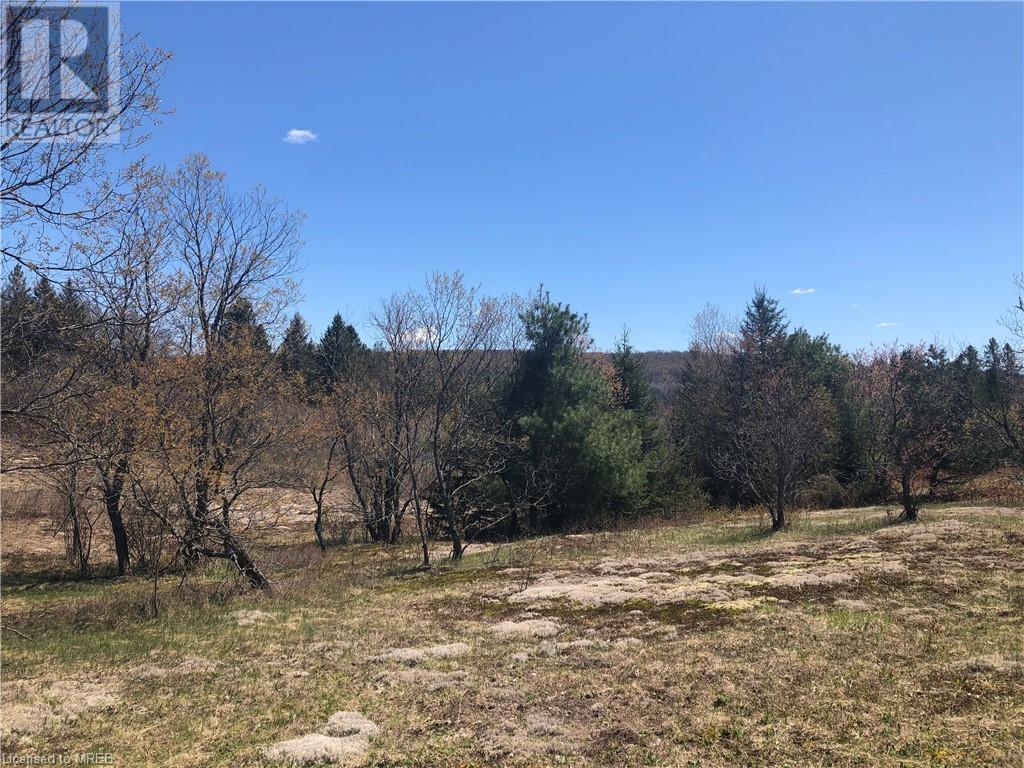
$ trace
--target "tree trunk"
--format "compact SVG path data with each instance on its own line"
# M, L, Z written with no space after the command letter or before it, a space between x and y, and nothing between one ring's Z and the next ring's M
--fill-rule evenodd
M388 525L389 535L387 540L390 545L396 545L400 541L401 535L400 517L396 511L387 522Z
M430 557L429 544L423 519L422 512L417 504L416 518L417 516L417 524L422 550L422 565L427 569L430 565Z
M783 506L779 506L774 512L772 516L772 531L776 532L784 528L785 524L785 514Z
M111 526L118 566L118 576L123 576L128 572L130 565L130 556L126 529L123 518L120 512L120 502L123 487L121 481L104 482L104 499L106 511Z
M451 558L453 562L457 562L461 560L465 550L465 545L458 533L453 530L451 534L452 540L452 553Z
M72 545L74 554L78 562L79 576L84 579L88 577L89 573L88 562L77 503L74 497L73 490L68 493L68 512L72 528Z
M424 518L424 512L420 498L418 485L414 471L410 475L412 484L414 512L422 551L422 566L429 569L430 563L429 541L428 541Z
M321 552L322 553L326 551L326 542L323 533L323 507L322 502L318 501L316 505L316 514L314 526L314 530Z
M450 495L444 487L442 482L442 494L443 498L441 502L443 507L444 517L452 544L452 554L451 558L453 562L458 562L461 558L465 549L456 519Z
M270 589L270 582L258 567L238 541L229 532L224 532L222 536L225 552L253 588L266 590Z
M785 495L783 482L780 480L777 486L773 508L771 511L772 521L772 531L776 532L782 529L785 525Z
M901 475L901 489L900 496L906 520L910 522L916 522L918 518L918 508L914 499L910 472L905 470Z
M194 479L195 504L194 511L186 521L181 550L184 563L187 569L197 564L204 551L203 538L208 523L209 509L209 493L208 484L205 477L201 471L197 470Z

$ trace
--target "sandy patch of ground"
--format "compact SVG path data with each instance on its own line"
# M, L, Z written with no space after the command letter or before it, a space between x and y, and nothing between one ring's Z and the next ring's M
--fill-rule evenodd
M578 639L578 640L562 642L553 642L544 640L526 650L515 653L511 657L514 661L523 662L537 656L553 657L563 655L583 655L608 649L612 647L612 643L604 640L589 638Z
M390 670L381 674L378 679L389 684L408 686L432 692L448 688L457 687L467 682L469 676L467 672L463 670L440 671L417 668L403 668L396 670Z
M453 658L467 654L472 650L470 646L462 641L453 643L419 647L394 648L372 658L376 661L397 661L405 664L414 665L428 660Z
M355 765L362 761L369 749L370 741L380 733L380 727L357 712L342 711L333 713L327 723L320 731L272 744L263 751L264 760L278 765L303 766L323 764L338 765Z
M264 750L263 756L266 761L279 765L296 766L309 766L325 764L336 765L354 765L363 759L369 747L369 741L358 736L350 737L334 737L314 732L294 739L277 742Z
M547 754L552 755L570 755L578 751L584 735L579 728L573 728L562 718L557 715L539 712L529 712L518 720L505 720L490 731L484 743L484 748L487 755L494 759L525 757Z
M254 609L248 610L236 610L231 615L235 620L238 626L243 627L255 626L269 622L279 620L276 614Z
M108 688L95 682L70 680L51 682L40 687L38 681L22 680L7 681L4 686L3 704L0 708L0 736L5 740L20 740L51 727L62 727L76 721L88 712L112 709L118 705L121 698Z
M501 638L512 639L533 639L550 637L560 633L561 627L557 622L550 620L529 618L521 621L506 621L495 624L488 628L489 632Z
M1007 657L1001 654L989 654L974 657L954 664L954 668L961 672L977 674L994 673L1002 674L1015 672L1019 670L1024 671L1024 663Z
M207 674L216 670L218 666L215 661L194 656L187 656L175 663L173 667L167 667L152 663L145 663L137 666L130 670L130 676L137 680L151 680L163 678L169 675L181 676Z
M846 540L839 548L827 547L817 540L769 542L764 547L741 550L722 550L674 558L604 561L594 566L592 574L565 570L542 572L530 585L505 595L506 602L540 608L553 601L565 601L586 607L600 607L636 601L664 604L695 602L726 609L747 609L767 601L757 599L775 591L835 588L855 584L866 578L912 576L915 558L933 557L936 546L955 551L958 558L971 551L971 537L997 532L974 528L954 519L930 523L896 526Z

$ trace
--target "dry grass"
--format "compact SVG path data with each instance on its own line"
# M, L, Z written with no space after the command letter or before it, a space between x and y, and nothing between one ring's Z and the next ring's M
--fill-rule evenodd
M525 541L479 552L457 567L416 570L414 548L338 547L322 558L310 544L278 545L262 554L272 564L276 590L270 597L238 594L217 570L161 586L162 615L147 615L151 585L144 581L57 581L44 555L10 556L12 544L5 521L4 622L32 639L3 632L3 745L19 754L108 750L122 766L254 766L284 760L382 766L1021 766L1024 760L1024 516L1019 510L990 507L928 508L917 525L898 525L884 508L805 514L785 533L768 536L757 518L717 515L698 523ZM332 716L363 729L332 729Z

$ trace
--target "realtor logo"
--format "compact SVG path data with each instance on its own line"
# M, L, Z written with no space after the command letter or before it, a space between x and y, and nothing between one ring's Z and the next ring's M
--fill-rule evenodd
M3 7L2 47L4 108L3 133L5 140L24 140L37 141L41 138L60 140L116 141L118 130L116 109L119 72L119 11L117 3L5 3Z

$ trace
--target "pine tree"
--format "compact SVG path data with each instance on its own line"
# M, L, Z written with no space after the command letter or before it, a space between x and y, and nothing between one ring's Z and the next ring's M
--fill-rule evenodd
M32 356L32 342L31 335L34 325L32 318L34 311L34 301L21 265L16 264L7 276L0 298L0 346L4 369L20 374L24 372Z
M655 399L645 362L636 352L630 341L629 331L625 329L616 343L616 347L611 359L620 389L620 402L627 411L635 414L641 429L643 452L647 457L659 447L658 425L655 416Z
M222 328L222 334L224 341L232 344L241 343L248 343L255 349L269 354L271 350L270 342L266 330L257 320L255 310L251 302L247 299L239 299L232 304L225 313Z
M763 288L758 288L746 308L740 332L743 347L746 352L765 362L775 362L783 350L787 339L788 323L784 311L780 308L777 300L768 296Z
M517 442L525 448L505 478L513 497L534 496L529 503L530 528L563 529L592 515L630 510L643 491L647 473L642 454L642 436L637 415L619 406L613 398L608 381L584 354L588 338L589 323L567 306L552 302L546 294L539 294L522 317L529 345L514 373L506 404L516 429Z
M86 323L88 318L88 308L80 291L73 281L67 280L62 286L58 300L59 310L65 327L78 327Z
M616 343L616 347L611 359L616 373L616 377L621 387L621 400L623 407L630 411L646 417L652 416L654 412L654 397L644 361L636 353L631 343L628 329L624 331Z
M64 341L61 330L63 326L60 299L51 282L45 277L40 277L33 289L33 301L34 311L33 326L31 330L33 354L43 356L56 352L63 346Z
M315 352L315 367L317 376L324 389L329 391L342 379L360 370L366 363L370 351L360 339L357 330L350 324L346 323L340 314L335 314L316 347Z
M315 347L309 337L309 326L300 314L296 313L293 317L284 335L279 353L280 363L283 372L287 374L299 374L307 381L311 381L314 374Z
M20 304L26 306L31 299L31 293L21 265L16 263L13 268L8 274L0 297L3 303L3 308L8 311Z

